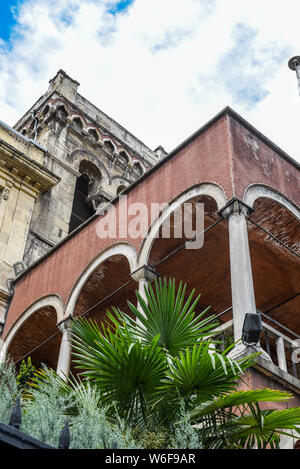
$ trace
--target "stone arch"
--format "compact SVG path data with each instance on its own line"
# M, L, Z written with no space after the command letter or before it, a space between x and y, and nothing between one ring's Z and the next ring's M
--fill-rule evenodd
M24 311L18 319L13 325L6 336L0 355L0 363L4 362L7 356L8 351L14 340L17 334L25 324L34 314L47 308L52 308L56 313L56 323L58 323L63 319L64 315L64 308L62 300L59 295L54 294L43 297L36 301Z
M91 139L93 142L94 143L98 143L100 138L98 133L96 129L94 128L89 128L88 130L88 134Z
M98 167L92 162L88 160L84 159L82 159L79 166L79 171L81 175L85 178L89 187L89 194L93 194L98 189L102 179L102 174Z
M111 184L111 177L109 172L105 166L91 151L84 149L77 149L72 152L68 157L70 160L74 161L75 165L75 169L79 170L80 165L83 160L87 160L94 164L103 175L103 171L104 172L107 178L108 182L108 184Z
M89 263L80 276L73 287L68 299L66 303L65 314L65 318L73 315L75 306L80 293L82 289L92 274L96 271L98 267L111 257L119 255L123 256L127 259L131 272L134 272L136 269L136 252L134 248L130 245L126 243L117 243L112 245L102 252Z
M131 159L128 153L123 149L118 152L118 160L121 165L125 167L126 167L131 160Z
M75 115L77 116L73 116L71 124L74 129L80 131L82 131L84 127L84 123L80 116L79 116Z
M300 323L299 318L295 312L300 309L299 284L300 280L299 269L299 230L300 212L295 203L284 194L270 186L262 184L251 184L246 189L242 200L254 210L247 221L249 245L251 253L251 263L256 305L257 309L270 316L276 321L295 333L299 334ZM268 341L268 346L272 360L277 366L276 340L271 337ZM290 350L287 346L285 355L288 372L292 374L293 367ZM265 337L262 337L262 347L266 346Z
M154 221L150 227L147 234L142 243L138 255L138 268L148 264L148 260L155 237L164 221L179 207L186 202L194 197L203 195L211 197L216 203L219 211L227 202L227 198L223 189L215 183L202 183L192 187L175 198L168 205Z
M136 162L133 163L133 175L138 178L142 176L144 172L144 170L141 164L141 163L136 161Z
M121 186L120 184L117 188L116 195L118 195L126 189L126 186L121 184Z
M65 121L68 115L68 112L64 104L60 103L58 103L55 107L57 117Z
M126 177L120 175L116 175L112 177L112 181L116 182L117 183L122 185L131 184L132 181L131 181Z
M99 203L97 193L101 187L102 179L102 174L98 166L99 166L87 159L81 159L78 170L80 175L77 178L74 190L72 209L69 227L69 233L75 229L91 217L95 212Z
M111 140L111 139L106 138L104 139L103 140L104 148L108 153L113 154L116 150L116 148L114 144Z
M248 186L244 193L243 200L246 204L252 207L258 198L268 198L273 200L286 208L293 215L300 221L300 211L294 203L285 196L278 191L269 186L261 184L253 184Z
M117 196L130 185L132 181L131 181L123 176L113 176L112 179L112 183L114 184L115 190L115 195Z

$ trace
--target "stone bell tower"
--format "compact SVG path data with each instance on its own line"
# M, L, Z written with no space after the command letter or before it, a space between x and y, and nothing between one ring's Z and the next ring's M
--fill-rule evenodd
M19 274L63 240L94 215L99 204L116 198L128 186L138 179L167 154L160 145L154 152L131 133L78 93L79 83L66 74L63 70L59 70L55 76L50 80L48 89L17 123L13 128L0 121L0 331L5 319L13 289L14 280Z
M46 149L42 163L43 168L50 170L60 178L60 182L36 201L32 216L23 261L28 266L83 223L94 214L99 204L113 199L129 185L140 177L165 155L160 146L156 152L151 150L123 127L83 97L78 92L79 83L67 75L63 70L59 70L54 78L50 80L48 90L16 124L15 129Z

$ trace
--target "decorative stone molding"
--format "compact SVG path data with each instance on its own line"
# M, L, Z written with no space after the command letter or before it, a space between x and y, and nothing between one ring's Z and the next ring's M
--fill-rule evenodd
M0 354L0 363L3 363L5 361L7 352L16 334L25 322L36 312L44 307L52 306L55 310L57 315L57 323L63 320L64 312L64 308L63 303L61 299L58 295L49 295L38 300L29 307L23 313L13 325L5 336L5 340Z
M19 182L23 182L28 185L31 184L31 189L35 190L37 194L41 192L47 191L59 182L60 178L41 164L6 144L0 141L0 146L1 160L0 171L9 166L12 160L15 162L10 174L12 181ZM7 176L3 178L7 181Z
M259 184L253 184L248 187L245 192L243 198L243 202L252 208L255 202L259 198L268 198L273 200L283 206L288 210L300 221L300 212L299 208L295 205L293 201L290 200L285 196L278 191L272 188L265 185Z
M128 244L124 243L118 243L112 245L104 251L91 262L84 270L73 287L72 291L67 301L65 311L65 316L68 317L73 315L74 309L79 295L83 287L92 273L104 262L111 257L115 255L121 255L125 257L129 263L130 271L133 272L136 270L136 252L133 247Z
M3 200L6 200L4 201L8 200L10 192L10 191L6 186L3 191L3 195L2 196Z
M148 264L148 261L153 243L160 228L167 218L180 206L191 199L200 195L206 195L213 198L215 201L219 210L226 204L227 200L224 190L216 184L204 182L193 187L178 195L161 213L153 222L148 231L148 235L144 239L141 245L138 255L138 265L141 267Z

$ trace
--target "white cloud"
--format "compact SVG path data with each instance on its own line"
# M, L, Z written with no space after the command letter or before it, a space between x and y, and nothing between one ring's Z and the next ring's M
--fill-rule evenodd
M300 161L297 139L300 105L295 75L287 68L287 62L291 55L300 54L298 34L298 0L273 0L271 9L270 2L255 0L137 0L121 14L110 15L107 8L116 2L105 0L24 0L18 15L15 36L8 48L0 43L0 119L11 125L46 91L49 79L61 68L81 83L79 92L116 120L152 148L162 144L168 152L228 104L284 150Z

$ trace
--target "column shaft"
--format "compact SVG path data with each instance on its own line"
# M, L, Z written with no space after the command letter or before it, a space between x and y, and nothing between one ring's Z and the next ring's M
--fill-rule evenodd
M67 377L69 373L71 361L71 333L70 320L66 320L66 321L58 326L62 332L62 337L59 354L58 362L57 367L57 371L56 369L57 374L63 378Z
M249 247L246 216L252 210L237 199L233 199L220 213L228 219L229 233L230 266L231 276L231 286L234 333L234 341L241 339L244 320L247 313L256 313L256 308L253 281Z
M145 292L145 287L147 287L148 283L146 279L144 278L140 278L138 281L138 289L139 293L145 302L147 303L147 298ZM143 311L138 301L137 304L137 308L142 314L143 312Z

